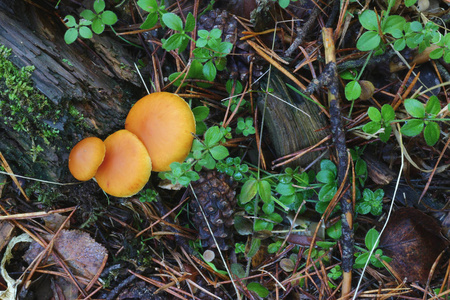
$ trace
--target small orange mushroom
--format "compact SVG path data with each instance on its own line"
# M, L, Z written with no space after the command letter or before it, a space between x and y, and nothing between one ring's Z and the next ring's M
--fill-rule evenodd
M195 120L192 112L189 106L184 99L175 94L164 92L157 92L148 95L139 100L130 110L125 123L125 128L137 135L145 145L151 158L154 172L169 171L171 162L183 162L189 153L193 142L193 135L196 130Z
M89 180L94 177L99 167L103 161L105 156L106 147L102 140L96 137L89 137L82 140L75 145L71 151L69 155L69 169L71 173L76 179L81 181L85 181Z
M152 164L146 148L139 138L134 134L127 130L119 130L106 138L104 142L106 147L106 154L103 162L97 171L95 178L100 187L107 193L116 197L129 197L139 192L149 180L152 168Z

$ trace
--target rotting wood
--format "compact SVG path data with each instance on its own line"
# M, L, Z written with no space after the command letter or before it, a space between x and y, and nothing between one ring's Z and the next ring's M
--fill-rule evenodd
M145 91L134 69L131 55L121 42L105 33L92 39L67 45L64 40L65 25L54 12L54 7L45 9L30 2L0 0L0 44L12 50L10 61L19 68L25 66L36 66L32 76L35 87L51 101L56 110L61 110L60 120L55 123L49 120L50 126L59 132L58 137L46 144L42 137L13 129L2 121L0 123L0 134L1 138L0 149L8 161L14 162L11 167L15 173L55 181L70 181L67 168L68 149L83 137L94 135L104 138L115 130L123 127L126 114L133 103L143 96ZM79 123L68 113L69 108L77 110L84 119ZM30 155L36 143L44 149L37 158ZM4 117L0 111L0 120Z

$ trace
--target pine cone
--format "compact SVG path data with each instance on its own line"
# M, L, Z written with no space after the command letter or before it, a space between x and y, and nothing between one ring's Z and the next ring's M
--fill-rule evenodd
M211 247L215 249L216 245L210 233L204 217L200 208L199 202L202 207L215 238L221 250L227 250L229 246L226 241L232 239L232 227L234 220L233 218L234 208L236 204L236 183L227 175L214 171L200 172L200 179L192 184L195 195L192 195L192 199L190 205L193 215L192 220L199 232L200 239L202 240L202 246L207 248Z

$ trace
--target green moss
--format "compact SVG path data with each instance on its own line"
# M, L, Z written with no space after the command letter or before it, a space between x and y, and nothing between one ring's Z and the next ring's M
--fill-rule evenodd
M31 76L35 66L28 66L20 68L16 68L8 59L11 53L9 49L0 44L0 120L6 125L18 132L25 132L36 138L41 137L47 145L52 139L58 136L59 130L54 126L61 117L61 113L49 99L34 88Z

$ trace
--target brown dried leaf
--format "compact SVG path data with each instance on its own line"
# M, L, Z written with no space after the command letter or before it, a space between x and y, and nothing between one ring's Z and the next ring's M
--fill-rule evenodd
M74 275L82 276L90 280L95 276L101 267L103 261L107 256L107 252L105 248L94 240L88 233L77 230L62 230L55 239L54 242L53 250L57 252L70 268ZM30 263L35 259L38 254L44 250L40 245L35 242L34 241L24 256L24 260ZM52 255L43 264L54 264L55 261ZM42 236L48 243L54 235L49 234Z
M392 258L391 266L402 278L406 278L409 282L418 281L424 284L427 281L430 270L437 257L447 247L447 242L442 238L440 225L434 218L427 215L419 210L412 208L401 208L393 214L380 240L380 246L384 254Z

